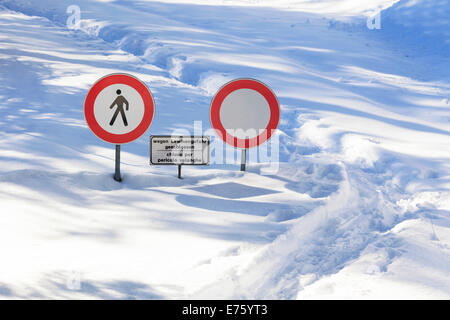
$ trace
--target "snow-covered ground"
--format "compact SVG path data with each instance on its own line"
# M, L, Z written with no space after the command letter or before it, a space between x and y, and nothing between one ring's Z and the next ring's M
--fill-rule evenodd
M207 1L83 0L0 0L0 251L0 298L119 298L123 299L222 298L294 299L339 298L450 298L450 84L449 27L450 5L447 0L296 1L240 0ZM175 168L149 167L149 134L170 134L177 129L193 131L194 121L202 121L203 130L210 133L209 104L216 90L228 80L241 77L257 78L271 86L281 102L282 115L278 135L280 150L278 173L267 175L266 164L252 163L246 173L239 172L236 164L183 169L184 180L177 180ZM100 77L111 72L129 72L146 82L156 99L156 114L148 133L122 149L124 181L121 185L112 179L114 148L98 139L88 129L83 116L83 104L88 88ZM72 30L67 27L69 5L81 7L80 30ZM381 8L381 30L368 30L365 19Z

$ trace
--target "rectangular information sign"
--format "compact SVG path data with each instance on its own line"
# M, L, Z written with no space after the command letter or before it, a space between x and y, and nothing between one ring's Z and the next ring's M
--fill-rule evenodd
M210 137L202 136L150 136L150 165L209 165L210 157Z

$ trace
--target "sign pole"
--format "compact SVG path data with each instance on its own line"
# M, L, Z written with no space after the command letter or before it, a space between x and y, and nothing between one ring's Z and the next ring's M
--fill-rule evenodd
M182 164L178 165L178 179L183 179L181 176L181 165Z
M178 166L178 178L181 179L182 179L181 172L181 167L183 166L179 165Z
M115 148L115 171L114 180L120 182L122 182L122 180L120 172L120 145L116 145Z
M241 152L241 171L246 171L246 149L242 149Z

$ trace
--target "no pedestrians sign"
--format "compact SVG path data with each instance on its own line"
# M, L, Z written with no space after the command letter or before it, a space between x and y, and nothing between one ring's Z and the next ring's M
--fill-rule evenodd
M89 127L96 136L105 141L116 145L115 148L115 170L114 179L119 182L122 181L120 173L120 145L128 143L137 139L145 133L149 127L153 119L155 111L154 101L151 93L144 83L132 75L118 73L108 75L97 81L89 91L85 100L84 107L84 112L87 123Z
M127 74L112 74L102 78L96 82L90 90L86 98L84 106L84 112L87 123L89 127L97 137L107 142L118 145L128 143L137 139L145 133L149 127L153 119L154 113L154 101L151 93L144 83L132 76Z

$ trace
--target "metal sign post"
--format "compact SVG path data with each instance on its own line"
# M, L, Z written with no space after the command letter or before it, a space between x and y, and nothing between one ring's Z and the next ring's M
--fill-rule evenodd
M181 167L183 166L179 165L178 166L178 179L182 179L181 172Z
M122 182L122 180L120 172L120 152L121 148L120 145L116 145L115 148L115 169L114 180L118 182Z
M242 149L241 152L241 171L246 171L246 149Z

